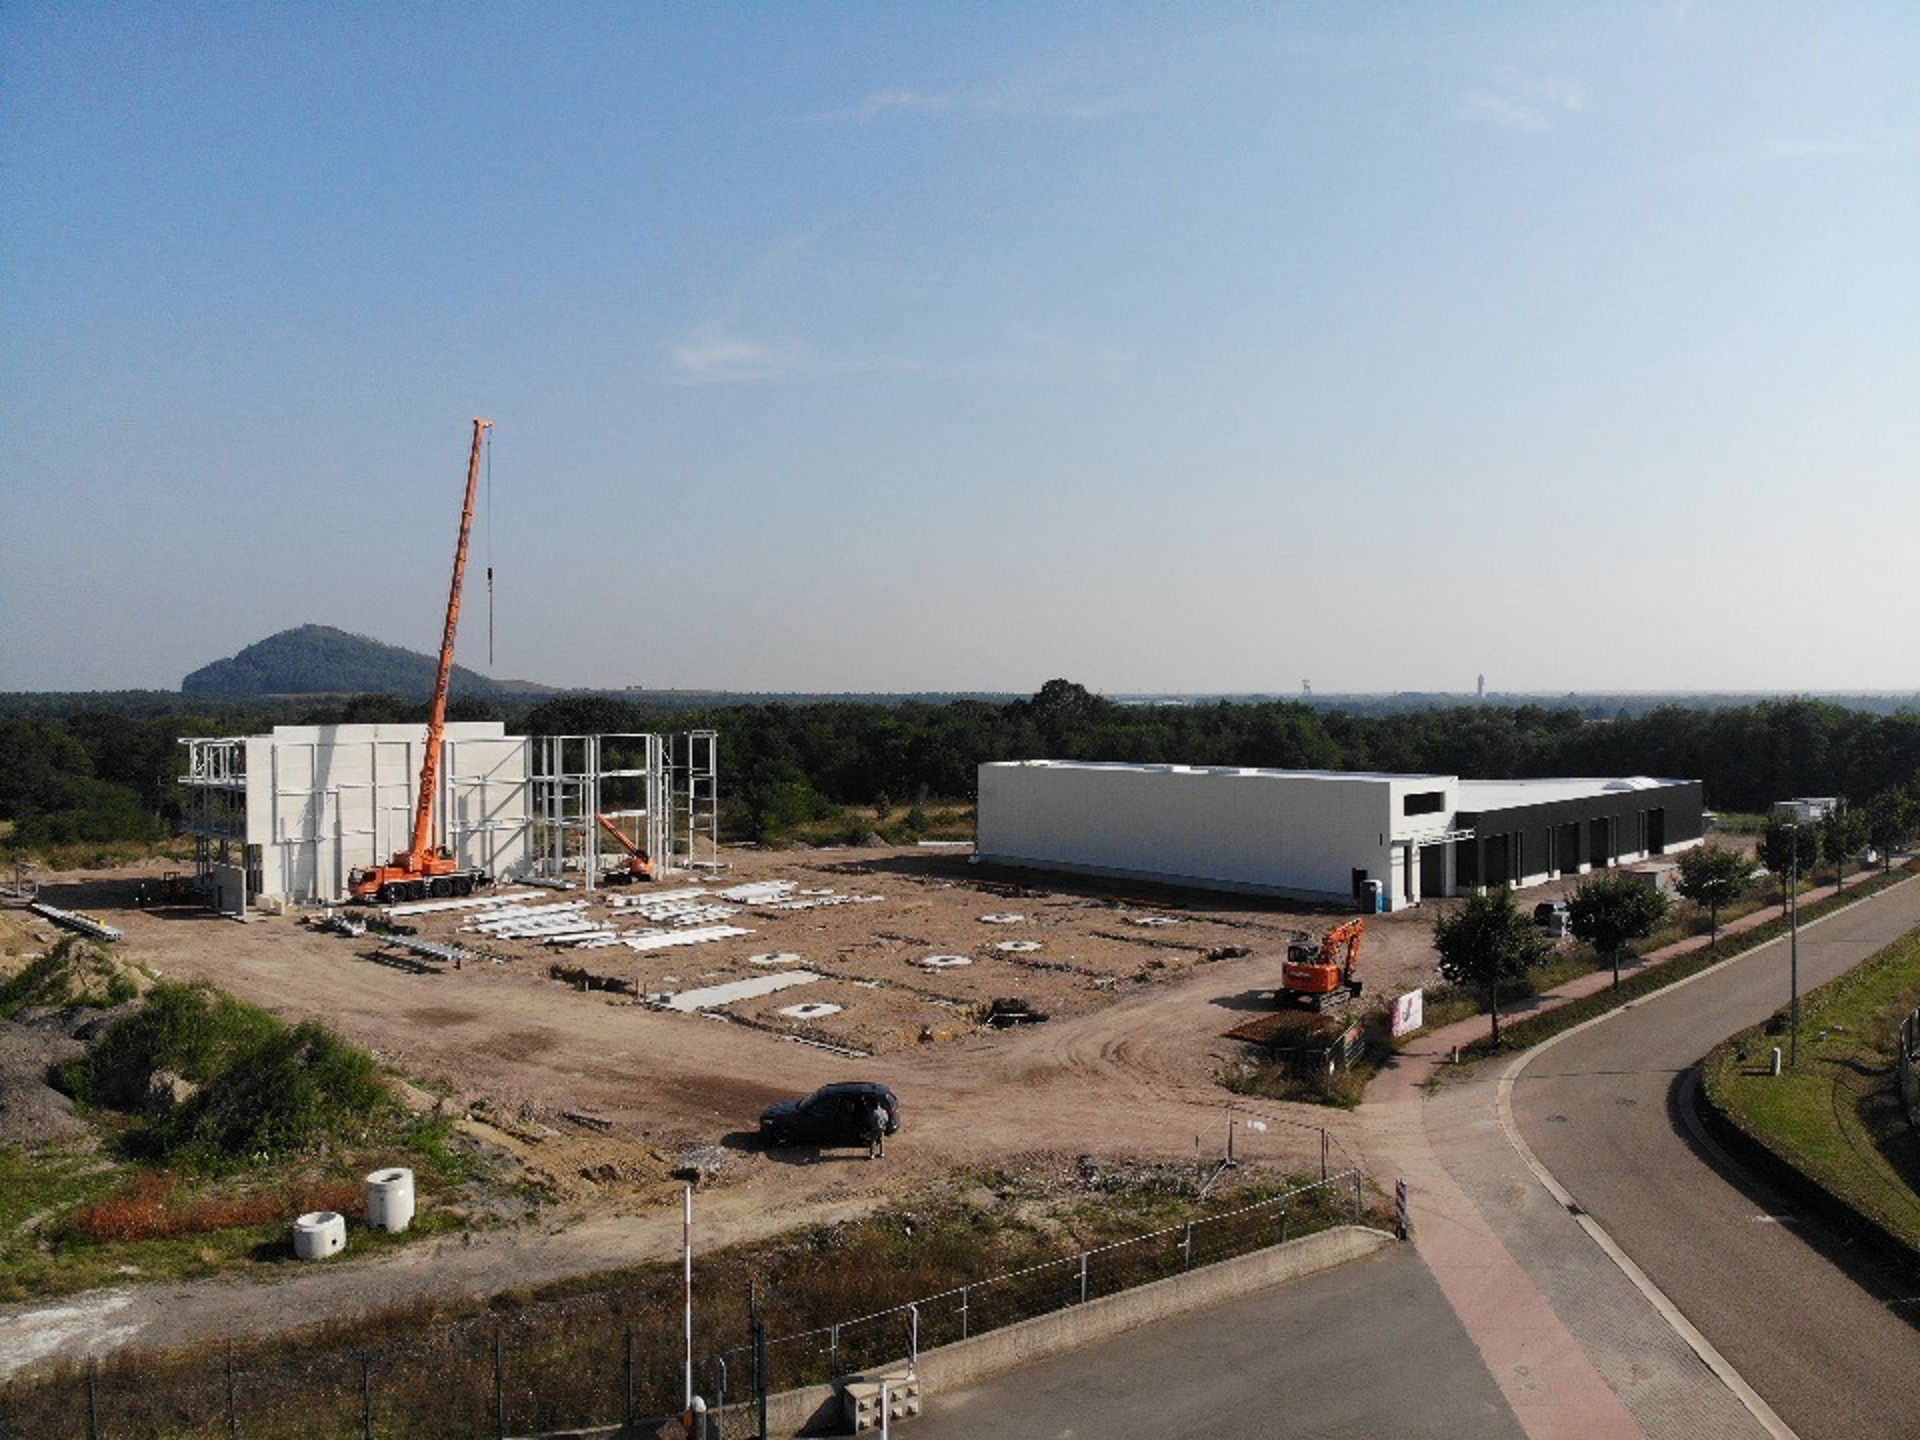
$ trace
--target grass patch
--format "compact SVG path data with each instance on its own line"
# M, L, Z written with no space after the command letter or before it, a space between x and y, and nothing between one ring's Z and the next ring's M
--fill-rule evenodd
M1796 1069L1771 1076L1771 1047L1786 1047L1788 1019L1784 1011L1716 1047L1703 1067L1708 1099L1731 1123L1797 1171L1920 1253L1920 1143L1899 1101L1893 1072L1901 1020L1920 1005L1920 929L1914 930L1844 976L1802 997L1800 1061Z
M145 984L143 977L96 945L79 935L66 935L49 950L36 957L0 986L0 1020L10 1019L27 1008L65 1008L70 1006L107 1009L138 997Z
M121 1136L128 1153L174 1166L219 1173L336 1144L365 1145L393 1126L401 1111L391 1088L370 1056L312 1022L289 1027L267 1013L202 983L156 985L144 1007L114 1023L86 1056L61 1068L62 1085L80 1101L121 1111L132 1120Z
M1734 956L1759 947L1787 933L1788 922L1777 919L1733 937L1723 936L1719 948L1702 948L1624 976L1621 983L1546 1010L1503 1021L1498 1049L1485 1036L1461 1048L1463 1061L1527 1049L1585 1021L1607 1013ZM1800 906L1802 925L1901 881L1916 871L1910 866L1860 882L1845 891Z
M356 1231L356 1251L459 1228L465 1222L434 1202L488 1177L479 1146L459 1136L449 1116L408 1114L372 1058L314 1023L290 1026L207 985L155 984L146 1003L114 1022L86 1054L60 1068L60 1083L79 1101L102 1142L32 1150L0 1149L0 1302L41 1297L128 1279L191 1279L234 1268L291 1260L287 1223L299 1213L322 1208L360 1215L364 1172L395 1163L414 1168L424 1201L411 1231L400 1237Z
M1241 1208L1282 1194L1286 1180L1242 1171L1203 1198L1192 1166L1052 1163L1047 1157L1024 1156L1018 1169L965 1176L893 1208L843 1224L804 1227L766 1240L697 1253L695 1267L696 1378L702 1394L717 1399L719 1352L728 1352L730 1402L749 1394L748 1295L756 1294L772 1334L770 1385L781 1390L898 1358L907 1348L906 1301L920 1300L919 1341L924 1349L1081 1301L1080 1252L1158 1231L1154 1240L1089 1257L1086 1296L1090 1299L1159 1277L1352 1219L1353 1190L1334 1185L1249 1214ZM496 1352L502 1357L506 1433L527 1434L620 1420L626 1350L631 1335L641 1416L679 1408L680 1272L676 1261L575 1279L532 1293L383 1312L345 1324L233 1349L233 1365L244 1434L273 1440L358 1432L364 1371L379 1435L492 1436ZM102 1365L98 1384L103 1434L225 1435L224 1355L210 1348L190 1353L121 1355ZM10 1387L0 1399L0 1425L17 1440L69 1434L85 1378L75 1370ZM1365 1220L1384 1221L1368 1200Z

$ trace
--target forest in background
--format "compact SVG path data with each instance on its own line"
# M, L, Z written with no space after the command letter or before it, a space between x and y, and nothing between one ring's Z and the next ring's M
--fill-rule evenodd
M1469 778L1649 775L1702 780L1712 809L1752 812L1789 796L1839 794L1861 802L1882 791L1920 784L1920 712L1873 713L1808 698L1706 708L1668 704L1639 714L1592 715L1570 706L1470 702L1362 713L1294 700L1153 705L1114 702L1057 679L1030 697L1012 700L770 702L659 706L605 694L454 698L450 719L499 719L518 734L715 729L719 734L723 829L732 838L772 839L842 808L973 798L976 765L1001 759L1051 758L1457 774ZM167 692L129 692L123 695L0 696L0 815L15 849L157 840L172 833L179 815L180 736L256 733L275 725L425 721L425 704L385 695L222 701Z

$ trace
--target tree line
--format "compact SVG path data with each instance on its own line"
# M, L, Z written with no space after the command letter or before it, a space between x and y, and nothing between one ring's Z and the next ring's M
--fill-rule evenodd
M1638 716L1598 718L1544 705L1458 704L1405 712L1362 714L1287 701L1146 705L1115 703L1069 681L1055 679L1029 697L1010 701L734 703L668 710L600 694L541 699L455 698L452 719L502 719L513 732L533 734L717 730L725 825L733 835L766 837L844 806L971 798L984 761L1031 758L1450 773L1472 778L1652 775L1703 780L1708 806L1729 811L1760 811L1776 799L1809 794L1850 796L1859 805L1920 780L1920 713L1872 714L1813 700L1787 700L1708 710L1669 705ZM214 704L172 696L134 696L119 704L75 696L66 705L0 706L0 821L12 822L16 845L150 838L169 832L179 816L180 736L258 732L276 723L424 722L425 705L388 696Z

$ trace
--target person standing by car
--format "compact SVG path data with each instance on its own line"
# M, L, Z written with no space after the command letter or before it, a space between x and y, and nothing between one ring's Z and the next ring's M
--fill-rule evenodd
M870 1160L884 1157L884 1143L888 1120L888 1114L885 1105L878 1097L874 1097L867 1105L863 1116L865 1137L868 1143Z

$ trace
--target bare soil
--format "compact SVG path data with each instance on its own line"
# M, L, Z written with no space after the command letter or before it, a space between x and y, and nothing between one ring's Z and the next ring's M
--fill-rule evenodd
M1225 1148L1229 1097L1214 1077L1239 1048L1221 1035L1271 1002L1288 938L1329 928L1341 917L1261 900L989 871L948 850L822 849L724 852L731 868L712 882L674 878L662 888L774 879L881 900L797 911L750 907L732 920L753 934L660 952L551 950L528 942L488 942L485 958L453 968L383 959L373 936L351 941L279 916L239 923L185 911L138 911L132 889L154 865L44 877L47 898L97 915L127 932L123 951L163 976L209 980L290 1020L319 1018L470 1118L468 1127L495 1146L540 1201L523 1223L429 1243L265 1287L207 1286L197 1302L171 1291L167 1325L184 1336L217 1334L224 1323L283 1325L438 1292L485 1293L671 1252L678 1239L677 1170L689 1149L722 1145L727 1162L701 1184L702 1243L716 1244L859 1212L959 1171L1047 1152L1213 1163ZM901 1096L906 1125L878 1164L853 1151L763 1150L754 1132L768 1103L849 1077L884 1080ZM642 993L678 990L770 973L748 957L791 950L825 980L703 1014L674 1013L550 978L554 961L620 977ZM1263 1130L1240 1129L1239 1153L1264 1163L1318 1172L1324 1126L1333 1165L1345 1165L1355 1121L1348 1112L1262 1101ZM1370 920L1360 966L1372 1000L1432 978L1431 912L1425 908ZM1003 1031L983 1023L994 998L1020 998L1050 1019ZM429 938L473 942L456 913L419 920ZM824 1020L789 1020L781 1008L818 1000L844 1007ZM971 965L930 971L923 961L937 954L966 956ZM1008 939L1039 943L1026 954L996 948ZM986 923L987 914L1021 914L1019 923Z

